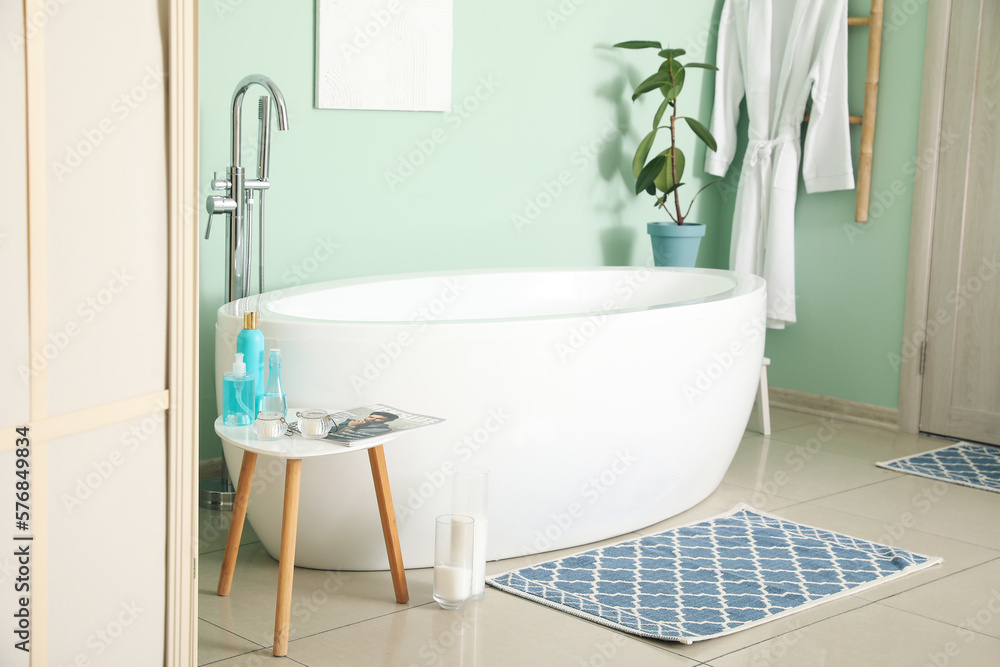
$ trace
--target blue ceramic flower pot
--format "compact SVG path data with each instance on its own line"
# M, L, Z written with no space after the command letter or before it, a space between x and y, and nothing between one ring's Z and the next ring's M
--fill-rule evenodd
M647 224L647 231L651 238L655 267L694 267L701 241L706 231L705 225L696 223L686 223L682 225L672 222L652 222Z

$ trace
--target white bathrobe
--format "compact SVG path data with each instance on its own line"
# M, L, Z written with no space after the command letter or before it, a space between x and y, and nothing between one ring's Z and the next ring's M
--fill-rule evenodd
M800 158L807 193L854 188L847 97L847 0L726 0L721 16L718 42L716 88L711 130L719 148L707 153L706 172L723 177L734 158L737 142L736 130L741 99L746 95L749 120L749 140L740 175L732 233L730 267L765 277L768 291L768 327L781 328L795 320L794 216ZM811 96L812 102L804 149L800 150L800 136L807 99ZM853 209L844 212L845 217L853 215Z

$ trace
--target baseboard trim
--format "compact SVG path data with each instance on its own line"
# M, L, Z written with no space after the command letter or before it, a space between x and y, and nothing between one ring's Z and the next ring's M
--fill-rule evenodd
M221 476L223 467L223 460L221 456L207 459L203 459L199 461L199 479L208 479Z
M769 391L771 407L782 408L805 413L839 419L844 421L896 431L899 431L900 410L839 398L770 386Z

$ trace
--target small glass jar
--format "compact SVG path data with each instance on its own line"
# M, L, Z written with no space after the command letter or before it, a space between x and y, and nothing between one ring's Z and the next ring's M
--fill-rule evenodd
M298 428L303 437L310 439L322 439L328 434L335 423L331 415L325 410L314 409L297 412L296 415L299 419L298 424Z
M287 423L282 414L278 412L265 412L261 411L252 425L258 440L267 441L276 440L285 435L287 428Z

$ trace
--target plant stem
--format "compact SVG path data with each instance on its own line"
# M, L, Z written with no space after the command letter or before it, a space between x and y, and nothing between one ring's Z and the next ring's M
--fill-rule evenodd
M677 115L676 103L678 102L676 96L671 104L672 110L672 114L670 122L671 146L671 161L673 184L677 185L677 168L676 149L675 126ZM683 218L681 212L679 200L679 188L675 188L674 195L677 216L676 221L678 225L683 224ZM668 66L672 89L674 84L673 68Z

